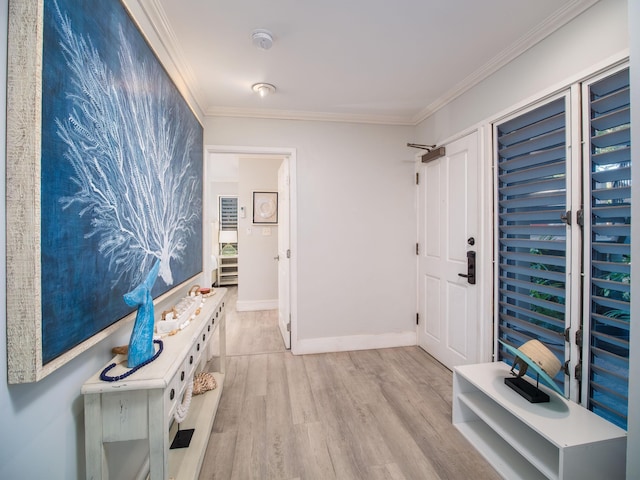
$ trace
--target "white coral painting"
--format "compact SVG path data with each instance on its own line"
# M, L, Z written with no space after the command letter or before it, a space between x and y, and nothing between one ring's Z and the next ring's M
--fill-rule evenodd
M153 294L157 296L200 272L202 261L202 128L119 1L84 2L80 0L45 1L44 60L43 64L42 207L42 266L43 298L43 361L51 360L131 312L121 296L147 276L155 262L160 260L160 268Z

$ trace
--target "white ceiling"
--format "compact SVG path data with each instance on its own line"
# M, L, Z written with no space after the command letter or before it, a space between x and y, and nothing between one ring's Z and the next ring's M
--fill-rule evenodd
M223 115L336 120L397 124L415 124L442 105L475 84L595 3L596 0L214 0L137 0L170 54L199 109L206 115ZM255 29L268 29L275 39L270 50L261 50L252 45L251 35ZM250 90L257 81L276 85L276 94L262 98Z

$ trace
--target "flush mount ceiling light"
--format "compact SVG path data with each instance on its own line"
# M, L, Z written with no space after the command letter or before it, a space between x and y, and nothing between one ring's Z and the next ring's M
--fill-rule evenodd
M252 42L254 46L260 49L265 50L270 49L273 43L273 38L271 33L267 30L261 29L257 29L252 32Z
M268 83L257 83L252 86L252 90L257 93L262 97L264 97L275 92L277 88L273 85Z

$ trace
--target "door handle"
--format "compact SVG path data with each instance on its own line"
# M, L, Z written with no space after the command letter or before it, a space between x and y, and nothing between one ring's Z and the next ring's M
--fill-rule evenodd
M463 274L459 273L458 276L462 277L467 279L468 283L474 285L476 284L476 251L467 251L467 273Z
M274 257L274 260L279 260L279 255L278 255Z

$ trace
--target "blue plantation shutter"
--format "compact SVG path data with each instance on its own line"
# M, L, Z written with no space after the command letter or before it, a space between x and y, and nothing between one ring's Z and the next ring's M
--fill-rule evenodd
M561 97L496 126L498 203L497 208L498 232L498 320L499 338L517 348L527 340L538 339L551 349L563 364L565 355L564 338L566 307L566 227L560 217L566 212L567 185L566 166L566 114L565 98ZM513 357L500 346L500 358L511 364ZM560 388L564 389L564 376L560 372L555 380Z
M588 408L623 428L627 426L627 408L629 360L631 229L631 175L629 70L625 69L590 85L588 91L590 139L590 207L591 211L590 234L590 245L586 249L590 275L590 290L588 294L588 310L590 324L589 351Z
M220 230L237 230L237 197L220 197L219 213L220 215Z

